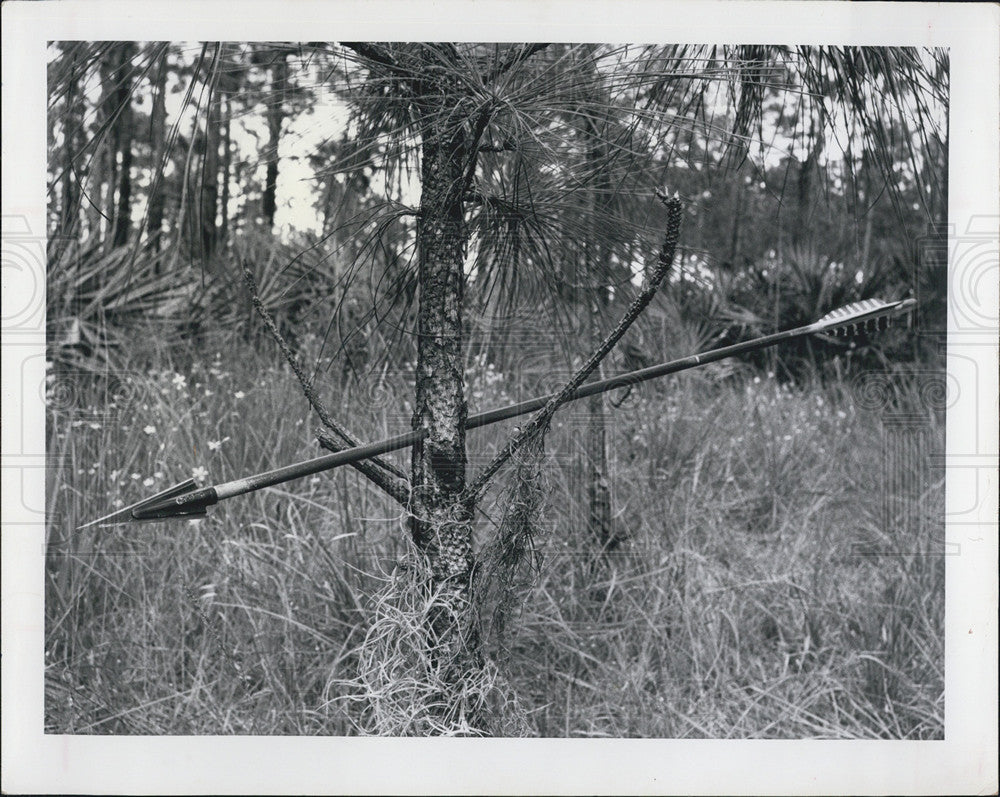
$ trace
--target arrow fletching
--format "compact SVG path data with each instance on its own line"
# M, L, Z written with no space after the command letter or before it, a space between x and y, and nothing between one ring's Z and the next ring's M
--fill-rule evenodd
M888 328L893 318L906 314L915 308L916 302L912 297L894 302L886 302L875 299L864 300L841 307L826 314L811 326L812 332L832 332L836 335L847 335L863 331L871 331Z

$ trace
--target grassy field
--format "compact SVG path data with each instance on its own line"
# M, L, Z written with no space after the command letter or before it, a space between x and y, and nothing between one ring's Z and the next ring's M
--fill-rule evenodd
M629 542L600 558L583 530L586 513L580 434L586 419L581 408L562 411L548 436L540 567L513 621L501 669L515 696L524 733L540 736L764 738L943 738L944 641L943 475L923 471L927 457L944 451L943 417L920 409L919 389L902 376L890 409L920 413L918 426L903 433L886 423L886 411L845 383L792 388L739 369L723 381L694 373L638 389L609 415L615 521ZM135 364L110 379L51 372L47 436L50 456L46 623L46 728L49 732L104 734L358 734L372 731L373 700L357 677L375 601L408 551L404 517L365 480L347 468L224 502L203 520L76 530L76 526L193 475L208 484L318 455L305 400L275 355L230 340L196 351L159 351L152 336L136 346ZM326 392L339 418L360 437L372 441L408 427L403 383L390 377L373 388ZM506 378L479 374L472 410L505 404ZM502 439L503 429L488 429L470 436L470 461L477 464ZM484 515L480 536L488 540L492 522ZM909 456L886 456L903 445Z

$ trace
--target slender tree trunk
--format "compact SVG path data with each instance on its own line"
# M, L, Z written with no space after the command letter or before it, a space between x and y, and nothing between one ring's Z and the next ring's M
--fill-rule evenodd
M135 43L125 42L120 45L118 57L116 106L119 114L115 125L118 156L120 160L117 201L113 242L114 247L123 246L127 243L131 229L131 171L133 160L133 149L132 72L132 61L135 51Z
M276 205L276 186L278 174L278 152L282 122L284 118L284 97L287 86L287 53L277 53L271 72L271 93L267 114L268 134L266 178L262 201L262 211L265 223L269 229L273 228Z
M222 191L220 206L220 223L218 235L218 246L225 247L228 239L229 217L230 185L232 161L231 130L231 97L226 93L224 100L225 111L222 126L222 162L221 169Z
M588 528L590 534L605 551L613 549L619 541L613 531L611 513L610 491L608 473L607 436L607 424L606 411L602 394L589 398L587 404L588 418L586 450L588 472L587 476ZM594 297L589 337L593 348L598 346L602 338L598 321L604 317L603 307L607 304L599 297ZM598 369L597 378L603 378L602 369Z
M593 222L589 225L584 245L584 262L580 271L586 276L586 295L584 299L588 314L587 333L588 351L596 350L604 336L602 328L609 297L606 285L608 278L607 248L600 239L609 208L608 197L610 187L606 171L601 167L606 160L599 131L591 114L584 114L587 152L587 173L593 183L588 192ZM586 439L588 527L590 538L598 543L602 550L610 550L617 542L612 527L610 493L608 474L607 425L606 410L603 395L596 395L587 400L588 423ZM593 80L599 81L599 73L594 65ZM603 369L599 367L596 377L601 378ZM602 91L601 86L595 82L595 91Z
M454 70L443 70L451 74L427 81L422 87L419 111L424 117L421 157L421 204L417 235L419 283L416 395L413 427L427 429L427 438L414 446L412 457L412 533L417 546L428 556L434 588L440 592L440 608L432 622L439 647L451 648L457 640L461 615L467 598L472 560L472 529L469 509L459 502L465 487L466 454L464 425L467 413L462 362L462 311L466 233L462 195L468 152L467 136L460 115L448 112L462 94Z
M743 197L744 191L743 184L737 172L734 176L734 182L735 186L733 206L734 208L730 238L729 257L730 268L735 272L739 271L739 264L737 264L737 258L739 250L741 227L743 212Z
M592 222L588 224L583 246L583 262L579 267L586 287L583 299L587 314L586 340L588 352L596 349L604 338L603 322L607 312L609 275L608 248L603 239L609 228L607 216L610 212L611 183L606 168L608 161L604 137L608 133L609 114L598 114L597 108L607 108L611 101L595 60L596 47L590 47L587 56L587 68L593 82L588 94L592 100L592 108L582 107L584 143L586 149L587 201ZM587 431L585 449L587 473L587 528L590 539L598 544L603 552L613 548L617 542L611 522L611 493L608 476L608 447L607 414L603 396L598 395L587 399ZM599 366L596 376L600 380L604 369Z
M112 137L106 136L103 141L96 140L97 131L108 121L113 110L113 87L103 79L105 71L99 67L97 71L101 81L101 95L96 108L94 149L88 160L89 166L84 189L86 196L85 200L88 246L101 247L104 240L105 188L109 175L109 160L115 156L110 143ZM114 195L114 185L110 183L108 190L110 194Z
M217 220L218 204L218 182L221 115L221 93L215 85L205 124L205 147L202 166L200 208L201 232L202 256L208 261L214 255L218 236Z
M55 238L51 250L55 260L65 249L79 224L80 189L77 176L77 164L78 148L82 134L82 120L80 112L80 82L82 77L81 70L77 67L79 62L76 43L70 43L68 47L73 48L70 66L70 75L66 95L63 122L63 132L64 138L59 213Z
M165 51L157 68L153 95L150 122L151 172L147 228L154 250L160 251L162 243L162 229L164 217L165 197L162 176L166 134L166 107L165 103L167 68L167 56Z
M105 159L103 164L106 189L103 193L101 208L105 220L101 238L104 248L111 248L117 226L116 218L119 164L118 155L120 140L119 130L114 116L117 109L117 50L112 46L111 50L103 56L99 67L104 101L102 122L106 127L106 132L102 147Z
M806 159L801 165L798 176L797 195L798 203L796 216L797 220L792 232L792 241L797 244L806 237L811 218L813 191L813 179L817 170L819 159L823 152L825 145L822 129L817 129L816 120L812 119L810 123L809 138L809 151Z

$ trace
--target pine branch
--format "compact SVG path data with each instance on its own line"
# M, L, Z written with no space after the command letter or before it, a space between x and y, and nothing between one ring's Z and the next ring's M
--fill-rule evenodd
M462 499L470 504L475 502L495 475L516 452L547 427L553 415L573 394L592 373L648 305L666 276L673 261L678 240L682 213L682 205L677 195L669 199L658 190L657 195L666 205L668 214L666 231L663 246L656 265L639 295L628 309L617 326L605 338L584 364L563 388L515 435L505 445L465 491Z
M388 50L376 43L364 42L341 42L342 46L351 50L363 59L371 64L377 65L390 75L401 80L400 87L410 94L409 81L413 80L416 76L413 70L402 66L396 58Z
M364 59L379 64L392 70L399 70L399 67L394 58L385 50L375 43L367 42L341 42L342 46L352 50Z
M548 47L550 43L530 43L517 48L513 48L508 51L504 59L482 78L484 83L489 83L532 56Z
M278 329L272 317L260 299L255 280L246 262L243 265L244 280L254 306L297 378L307 400L329 432L321 429L317 431L317 437L322 447L332 452L336 452L361 445L329 413L314 389L312 382L303 371L296 356ZM404 474L389 462L380 457L352 463L354 467L404 507L408 505L410 491L409 484Z

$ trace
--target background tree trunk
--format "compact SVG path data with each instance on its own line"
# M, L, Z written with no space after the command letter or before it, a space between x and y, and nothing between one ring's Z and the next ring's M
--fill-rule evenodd
M608 156L602 137L608 135L608 116L598 119L593 109L584 108L584 145L586 149L585 173L588 182L587 197L592 223L588 225L584 239L583 261L580 265L582 281L585 285L584 305L587 316L586 340L588 353L598 347L605 335L604 324L609 297L607 287L610 271L607 247L601 242L607 227L611 189L607 168ZM612 527L607 445L607 422L604 396L596 395L587 400L588 423L585 444L587 495L587 526L590 539L596 541L602 550L608 550L616 543ZM591 90L594 107L606 107L610 100L605 89L596 63L595 48L590 48L586 68L593 83ZM603 378L604 366L599 366L595 378Z
M148 234L155 251L159 251L162 245L162 229L164 217L165 197L162 177L166 135L166 105L165 100L167 72L167 56L165 52L157 69L152 94L152 104L150 122L150 145L153 176L150 182L149 207L147 225Z
M222 122L222 152L221 177L222 184L220 206L220 221L217 244L225 248L228 239L229 217L230 185L232 165L231 120L231 96L227 93L224 97L224 116Z
M133 160L133 122L132 99L133 89L132 62L137 46L131 42L125 42L119 45L116 74L116 106L118 116L113 127L116 154L119 160L118 186L113 243L115 247L124 246L128 241L131 229L131 196L132 190L131 171Z
M97 246L103 246L105 235L105 221L106 211L105 186L107 182L109 195L113 197L115 185L108 181L111 173L109 162L115 157L108 134L102 136L101 130L110 121L114 108L113 97L115 93L110 81L105 79L106 73L102 63L97 70L101 85L101 95L95 109L95 122L92 136L93 150L88 158L88 169L84 190L86 197L84 201L88 241Z
M278 153L282 124L284 117L284 98L287 86L287 52L276 52L274 62L271 68L271 94L266 115L269 135L266 156L267 164L265 184L262 201L262 211L267 229L273 228L276 205L276 186L279 168Z
M57 225L57 238L52 249L55 260L62 253L75 233L79 222L80 202L80 187L78 182L76 161L82 135L82 104L79 99L80 95L80 81L82 77L76 45L72 42L67 48L70 52L69 58L70 62L65 104L66 110L63 122L64 141L61 164L62 172L59 211Z
M216 84L213 90L205 125L205 148L202 167L200 209L202 254L205 259L209 259L214 255L218 237L217 219L218 207L219 159L221 116L221 92Z
M588 419L586 441L588 529L591 539L597 541L603 551L614 547L615 537L612 527L610 492L608 475L607 426L606 410L603 395L595 395L587 400ZM595 350L604 337L603 321L606 316L608 302L606 250L591 227L586 237L585 258L582 270L586 276L587 292L585 303L588 316L588 350ZM607 211L606 193L609 189L605 175L601 173L594 176L595 184L589 191L595 219L600 219ZM602 158L600 143L592 124L588 121L587 130L591 139L588 156L589 166L596 169ZM603 378L603 368L599 366L595 378Z
M807 139L808 150L807 157L800 165L797 183L797 194L796 217L797 221L792 230L792 244L801 243L810 228L811 222L814 187L813 180L818 171L819 159L822 155L825 145L822 128L818 126L814 117L810 122L810 127Z

